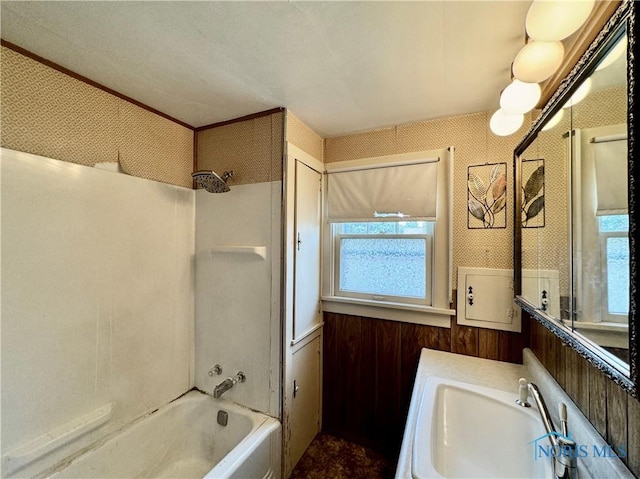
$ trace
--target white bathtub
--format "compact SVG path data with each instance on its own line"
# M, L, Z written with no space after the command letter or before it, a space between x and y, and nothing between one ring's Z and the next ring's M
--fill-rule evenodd
M107 440L97 447L74 459L66 466L47 477L56 478L119 478L216 478L257 478L280 478L280 458L281 426L277 420L234 404L223 399L215 399L197 391L192 391L184 396L135 422ZM218 424L217 415L220 410L228 412L228 423L225 427Z

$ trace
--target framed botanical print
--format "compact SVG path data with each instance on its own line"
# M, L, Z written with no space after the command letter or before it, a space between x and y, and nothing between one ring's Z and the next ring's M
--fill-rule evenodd
M468 167L468 198L467 207L468 229L477 229L506 228L507 174L507 162L500 163L488 163L481 165L473 165Z
M539 159L525 160L523 159L521 163L523 183L521 215L522 217L522 227L527 228L539 228L545 226L545 207L544 209L545 193L544 159L540 158Z

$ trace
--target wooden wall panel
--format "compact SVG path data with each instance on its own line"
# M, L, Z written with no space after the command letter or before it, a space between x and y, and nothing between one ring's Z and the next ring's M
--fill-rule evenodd
M479 341L478 328L458 325L457 323L452 321L451 330L451 352L465 355L479 357Z
M498 336L497 340L498 348L498 355L497 359L501 361L510 362L521 364L522 362L522 353L527 335L526 330L521 333L498 331ZM480 357L485 357L481 352ZM485 356L489 359L494 359L491 357Z
M451 330L444 328L438 328L438 348L433 348L445 351L451 351ZM423 346L426 347L428 346Z
M628 412L627 405L628 396L620 387L611 381L607 381L607 407L609 414L607 418L607 430L606 439L608 443L615 446L628 444L627 425L628 427L627 416Z
M353 433L354 441L375 448L377 436L376 433L378 427L377 425L375 411L375 403L376 377L380 374L375 370L376 360L375 338L376 334L376 323L363 319L361 325L361 360L362 369L356 372L359 381L362 401L359 407L363 423L359 429ZM364 437L364 439L356 440L358 436Z
M340 422L345 430L352 430L360 426L360 417L358 405L360 404L360 389L357 384L356 371L361 371L361 344L360 340L361 334L361 319L357 317L344 316L337 326L337 335L340 340L341 347L337 349L337 362L342 371L336 375L336 381L338 389L343 392L344 396L339 405L340 414L339 417Z
M401 354L401 375L402 373L401 396L404 416L407 413L420 354L422 348L450 351L450 329L402 323Z
M375 321L375 365L374 418L377 425L375 432L375 443L382 446L381 451L391 457L397 456L399 449L398 441L387 441L387 438L401 438L405 420L402 414L401 395L401 323L389 321Z
M604 437L606 436L607 418L606 398L607 393L606 389L607 383L605 376L592 365L588 365L589 399L588 419L594 426L599 433Z
M627 465L637 476L640 476L640 402L630 397L628 399L628 451L629 455Z
M339 364L337 360L337 325L340 323L337 317L335 321L325 322L323 329L323 397L322 401L323 417L323 429L330 431L338 431L338 395L337 380L339 372Z
M621 446L626 449L627 455L621 458L634 475L640 476L640 403L605 376L572 349L565 346L561 340L539 323L524 313L522 321L528 323L529 333L529 346L537 357L563 388L607 442L615 447Z
M489 359L498 360L499 358L499 332L495 330L482 329L478 331L478 350L479 356Z
M568 348L561 342L556 342L557 346L556 357L560 358L559 359L559 364L566 364L568 361L567 356L570 352L570 348ZM556 380L561 387L566 390L567 377L565 372L566 368L561 368L556 368L556 376L554 376Z
M372 448L384 454L392 461L397 460L421 349L426 348L522 363L522 334L482 330L472 327L458 327L453 319L452 329L330 313L324 313L324 346L323 431Z

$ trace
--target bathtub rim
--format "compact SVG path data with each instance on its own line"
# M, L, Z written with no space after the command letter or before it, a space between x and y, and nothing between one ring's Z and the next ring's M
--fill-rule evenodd
M280 421L263 412L254 410L225 398L214 398L209 394L195 387L194 387L165 404L141 415L84 448L67 457L53 466L36 475L37 478L46 479L54 477L84 458L102 447L126 431L132 429L144 421L153 417L160 417L169 410L178 406L182 403L200 400L213 401L215 409L221 409L245 416L250 420L251 426L250 432L210 470L204 477L209 478L219 476L209 476L214 471L222 472L228 469L231 473L243 463L240 459L246 459L248 455L239 454L237 450L250 444L252 451L272 432L278 429L280 425ZM224 464L225 468L219 467ZM258 436L259 440L253 436Z

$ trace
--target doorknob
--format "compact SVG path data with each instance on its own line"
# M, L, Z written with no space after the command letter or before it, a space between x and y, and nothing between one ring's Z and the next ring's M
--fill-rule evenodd
M294 380L293 396L294 398L296 397L299 390L299 386L297 384L297 380Z

